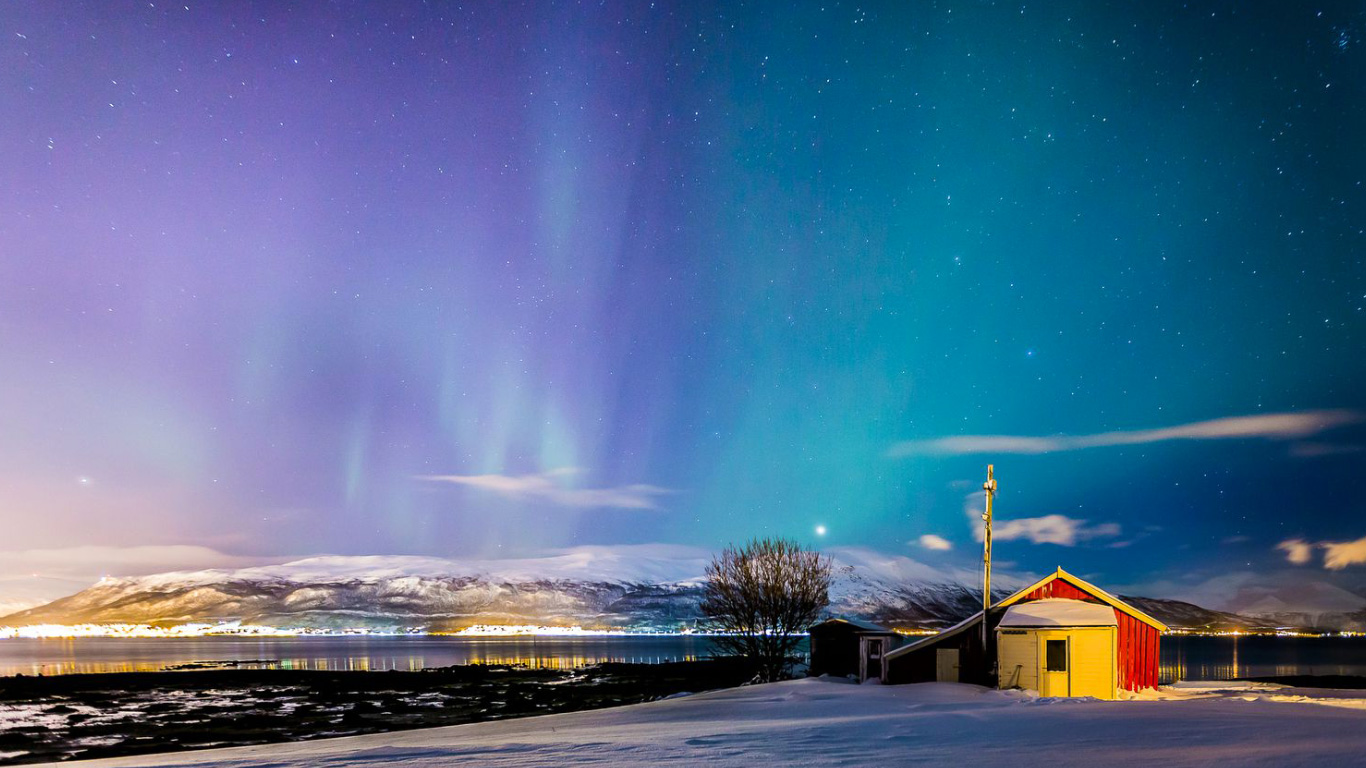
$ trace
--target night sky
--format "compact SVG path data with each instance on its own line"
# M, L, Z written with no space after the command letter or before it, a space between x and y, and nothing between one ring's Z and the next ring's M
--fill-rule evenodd
M824 547L862 546L945 566L971 566L980 553L971 524L988 461L997 465L997 556L1005 568L1039 573L1060 565L1109 585L1144 585L1173 594L1231 572L1323 580L1354 590L1366 587L1366 41L1366 8L1359 3L941 3L711 4L701 2L257 4L8 2L0 7L0 515L1 575L57 579L320 554L528 555L583 544L673 543L709 548L772 533Z

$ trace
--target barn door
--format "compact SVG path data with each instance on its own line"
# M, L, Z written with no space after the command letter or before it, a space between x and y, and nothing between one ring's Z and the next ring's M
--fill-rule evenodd
M1064 632L1039 632L1039 691L1042 696L1070 696L1071 652L1069 635Z

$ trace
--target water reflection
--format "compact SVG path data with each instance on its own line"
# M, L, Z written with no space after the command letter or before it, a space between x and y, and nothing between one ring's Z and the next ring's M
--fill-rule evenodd
M1317 637L1231 636L1214 637L1168 636L1162 638L1159 681L1164 684L1182 680L1229 680L1250 677L1312 675L1345 675L1366 676L1366 642L1361 638Z
M213 638L69 638L0 640L0 675L54 675L84 673L148 672L199 664L246 669L268 669L354 671L418 670L460 664L506 664L560 670L607 662L654 663L695 660L711 654L711 644L706 638L666 636L570 638L345 637Z
M478 638L349 636L262 638L207 637L191 638L69 638L0 640L0 675L47 675L118 672L156 672L171 666L205 662L235 662L235 668L354 671L417 670L460 664L512 664L559 670L606 662L655 663L701 659L713 652L709 639L695 636L655 636ZM1245 677L1301 675L1366 675L1366 638L1234 637L1169 636L1162 638L1159 678L1163 684L1179 680L1221 680Z

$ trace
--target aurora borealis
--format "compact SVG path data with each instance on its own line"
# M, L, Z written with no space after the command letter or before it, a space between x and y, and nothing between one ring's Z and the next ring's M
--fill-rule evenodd
M1225 571L1296 572L1356 589L1366 583L1366 141L1366 10L1358 3L887 3L883 4L531 3L210 4L7 2L0 11L0 552L41 551L55 573L217 564L311 554L521 555L581 544L673 543L709 548L767 533L969 566L978 555L969 514L988 462L996 463L1001 566L1044 572L1059 564L1109 583L1194 583Z

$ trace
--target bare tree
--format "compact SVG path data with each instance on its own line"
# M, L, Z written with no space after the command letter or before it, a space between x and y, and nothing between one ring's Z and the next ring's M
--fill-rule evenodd
M722 652L746 657L754 665L757 676L764 681L778 680L786 674L802 635L828 603L832 571L831 560L817 552L804 549L794 541L778 538L753 539L740 549L728 547L708 565L701 608L716 630L723 633L713 641Z

